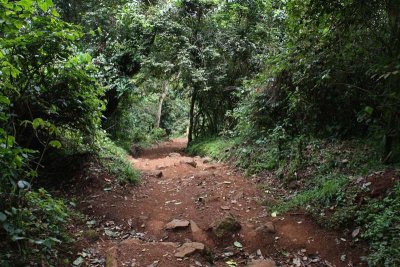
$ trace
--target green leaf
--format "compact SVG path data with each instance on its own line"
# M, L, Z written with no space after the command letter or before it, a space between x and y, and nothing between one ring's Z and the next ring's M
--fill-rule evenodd
M22 0L18 2L17 5L22 7L26 10L31 10L33 6L33 1L31 0Z
M22 180L19 180L17 184L20 189L27 189L31 187L30 183L26 181Z
M51 11L53 16L58 17L60 16L56 9L53 8Z
M6 221L7 217L3 212L0 212L0 222L2 222Z
M227 261L226 264L230 267L236 267L237 265L237 263L235 261L231 260Z
M372 107L368 106L366 106L364 110L367 114L371 115L373 113L374 109Z
M42 11L47 12L49 8L53 6L52 0L41 0L37 2L37 3L39 7Z
M106 229L105 232L106 235L110 237L114 237L114 238L119 236L118 232L113 231L108 229Z
M85 260L81 257L78 257L73 263L74 266L80 266L84 261Z
M236 241L235 240L234 245L235 247L239 248L243 248L243 246L240 242Z
M7 97L3 96L0 95L0 102L6 105L10 105L10 101Z
M13 241L17 241L27 239L25 237L17 236L12 236L11 239Z
M55 148L60 149L62 146L61 142L60 142L57 140L53 140L49 142L49 144L50 146Z
M14 145L15 141L15 137L13 136L8 135L6 139L6 143L8 147L12 147Z
M34 129L36 129L40 126L44 126L44 124L45 124L43 119L41 118L37 118L33 120L32 124Z

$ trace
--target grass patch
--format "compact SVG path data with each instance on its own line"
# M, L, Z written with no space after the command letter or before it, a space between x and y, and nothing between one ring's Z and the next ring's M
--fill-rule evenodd
M332 207L332 205L336 206L343 202L344 198L344 189L349 182L347 178L343 176L339 177L335 177L330 179L325 177L318 181L318 184L311 187L311 188L293 196L289 201L286 201L282 204L273 209L277 210L282 213L296 208L303 207L307 205L316 205L321 206L322 209Z
M97 153L100 160L101 165L106 168L108 172L117 178L121 184L127 183L131 183L135 184L139 182L140 173L132 167L132 163L128 159L128 155L126 151L122 148L116 145L112 140L105 136L100 137L102 138L98 138L97 145Z
M235 139L228 139L217 137L212 137L208 138L204 138L196 141L192 144L190 146L186 151L191 155L208 156L218 160L224 160L228 158L230 154L230 151L236 143L238 141Z

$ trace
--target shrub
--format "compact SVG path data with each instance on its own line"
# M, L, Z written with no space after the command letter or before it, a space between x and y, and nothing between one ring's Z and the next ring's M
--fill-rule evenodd
M400 182L397 183L392 192L386 196L383 200L379 199L373 199L366 205L362 209L357 211L357 221L359 225L363 225L364 232L363 232L362 237L369 241L373 250L372 254L369 257L369 261L372 266L383 266L387 267L398 266L400 265Z
M20 190L18 197L14 195L14 201L8 198L2 199L3 203L0 206L0 223L2 227L0 234L2 238L0 242L1 247L6 251L0 258L0 266L15 266L24 265L32 260L36 262L44 262L54 264L61 262L60 256L57 251L66 243L72 241L66 229L66 226L70 219L70 211L62 200L55 199L42 188L37 191L28 191Z
M127 152L123 149L117 146L111 139L107 137L105 131L98 131L97 137L96 148L97 146L96 152L100 160L100 163L108 170L110 174L114 175L121 183L137 183L139 180L139 172L133 168L132 163L128 160L128 156Z

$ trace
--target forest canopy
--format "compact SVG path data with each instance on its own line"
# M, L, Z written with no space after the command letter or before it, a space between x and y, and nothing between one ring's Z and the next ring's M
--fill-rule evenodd
M95 161L124 184L138 182L138 175L127 159L128 153L135 154L142 148L170 137L186 135L189 147L213 136L228 140L239 140L231 150L235 149L258 164L247 163L258 171L276 169L282 173L296 160L302 161L304 153L316 139L343 142L358 140L370 148L380 168L395 168L399 162L400 116L400 2L396 0L177 0L53 0L0 0L0 226L0 246L10 252L0 256L0 265L11 266L17 261L22 265L33 259L57 265L57 249L69 241L62 227L70 218L67 205L44 190L50 184L62 185L68 178L51 172L55 165L68 169L67 162L84 159ZM397 205L386 228L382 226L376 233L368 232L365 238L373 243L373 255L369 260L370 266L397 266L400 255L398 241L400 212ZM392 232L383 245L376 242L389 227ZM260 148L253 158L246 154L244 146ZM387 201L393 208L398 191Z

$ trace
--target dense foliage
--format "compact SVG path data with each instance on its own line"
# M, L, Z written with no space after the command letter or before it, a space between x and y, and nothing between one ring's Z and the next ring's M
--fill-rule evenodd
M95 79L99 72L92 62L92 57L78 48L79 40L85 36L81 28L63 21L50 0L24 1L5 1L0 2L0 162L0 222L1 250L9 252L1 254L0 265L9 266L25 265L28 260L53 263L62 262L63 258L57 254L56 248L71 240L65 230L70 213L63 201L54 199L43 189L36 189L36 181L42 177L46 157L49 152L63 153L74 150L70 144L79 146L92 153L101 155L98 142L108 138L98 134L105 105L103 98L104 90ZM126 169L132 168L126 161L122 167L114 168L118 174L130 172L125 179L130 180L137 178L137 173ZM121 155L112 162L116 164L126 155Z
M330 137L349 137L373 134L379 134L384 137L382 160L389 161L394 154L393 147L397 142L399 128L397 124L399 106L397 85L399 84L399 9L397 1L371 1L367 5L360 1L332 1L328 3L324 1L288 1L282 12L286 13L285 26L283 30L284 40L281 44L283 49L280 53L270 56L265 69L249 88L259 87L258 93L249 89L249 100L242 109L248 109L242 114L244 121L251 115L255 132L265 132L276 127L282 127L291 135L301 134Z
M122 184L137 181L138 175L125 157L132 144L147 145L173 135L188 134L189 144L201 140L190 149L226 158L226 153L221 153L229 148L239 165L250 174L272 169L286 186L303 178L298 171L312 169L303 191L291 199L281 211L307 204L313 205L316 215L344 195L353 193L349 177L395 166L399 159L400 113L400 2L395 0L304 0L167 0L137 1L121 0L79 1L43 0L0 0L0 225L0 245L11 252L0 257L0 264L13 263L18 257L22 265L31 259L58 265L56 247L69 241L63 227L70 213L63 201L54 199L43 189L37 188L37 180L46 180L46 166L59 155L73 157L77 154L90 154L110 173L116 176ZM355 217L341 219L342 226L352 220L368 225L363 237L371 242L373 250L369 264L377 266L394 266L398 264L387 255L398 255L398 209L399 189L397 184L382 200L370 199ZM352 154L351 168L341 168L338 149L348 142L352 145L351 153L368 153L369 157L359 160ZM200 138L222 134L226 138L203 142ZM353 205L350 198L336 206ZM386 209L382 216L378 209Z

